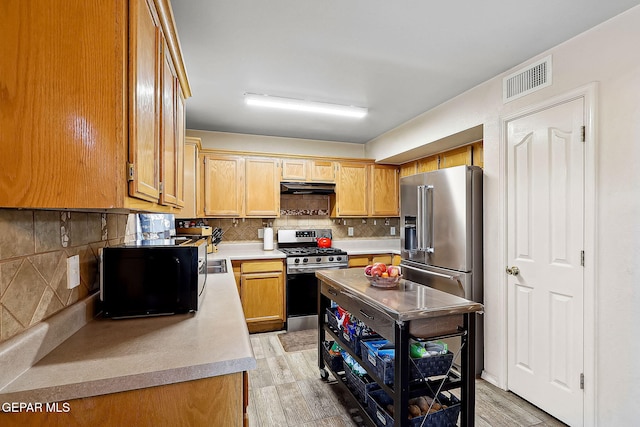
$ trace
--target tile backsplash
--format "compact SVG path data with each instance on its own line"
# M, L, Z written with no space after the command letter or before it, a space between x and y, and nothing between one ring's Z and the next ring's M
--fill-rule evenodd
M333 239L399 239L399 218L375 218L365 218L333 219L328 217L311 215L307 216L301 216L295 215L272 219L211 219L205 220L205 224L223 229L222 242L263 242L258 236L258 230L270 224L276 233L280 229L319 228L332 230ZM396 235L390 235L391 227L395 227ZM349 228L353 228L353 236L348 236Z
M34 325L98 290L98 250L103 247L123 243L126 232L127 214L77 212L44 210L0 209L0 343ZM80 259L80 285L72 290L67 289L66 259L77 254Z
M120 244L127 240L135 239L135 229L131 220L134 215L123 214L44 210L0 209L0 342L5 341L98 290L99 286L98 268L99 250L104 247ZM258 236L258 230L268 225L274 227L274 231L281 229L308 228L330 228L335 239L368 239L399 238L390 234L392 226L399 232L399 218L364 218L334 219L329 217L327 196L308 196L283 200L282 217L262 219L209 219L203 220L209 225L223 229L223 242L263 242ZM78 255L80 259L80 285L72 290L67 289L67 257ZM348 236L349 228L353 228L353 236Z
M281 195L281 218L248 218L244 219L230 218L206 219L202 220L206 225L221 228L223 232L222 242L263 242L258 236L259 229L271 225L276 233L280 229L318 228L331 229L333 238L338 239L382 239L387 238L396 240L399 236L399 218L358 218L338 219L329 217L329 196L323 195ZM391 235L391 227L395 227L396 235ZM353 236L349 236L349 228L353 228Z

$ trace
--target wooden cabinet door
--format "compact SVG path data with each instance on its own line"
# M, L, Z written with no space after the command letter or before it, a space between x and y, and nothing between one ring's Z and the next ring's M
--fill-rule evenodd
M127 13L122 2L58 1L26 1L0 2L0 158L2 163L0 175L0 206L22 208L115 208L127 192L126 169L126 112L127 40Z
M375 164L371 166L371 174L370 187L371 193L370 197L371 203L370 216L399 216L399 170L396 166L380 165Z
M131 31L129 51L130 55L130 77L131 83L129 160L133 174L129 190L131 196L155 202L159 200L160 191L159 186L160 161L159 112L158 86L160 66L160 33L157 16L154 6L147 0L133 0L130 4L130 19Z
M278 217L280 213L280 171L277 159L271 158L255 158L247 157L245 161L245 216L264 217Z
M160 202L163 204L177 206L178 196L178 154L179 156L177 133L176 112L178 82L173 67L167 44L163 37L161 37L162 50L161 61L161 89L160 93L161 99L161 153L160 171L161 187L161 193Z
M186 138L184 146L184 166L183 170L184 174L183 187L183 208L175 214L175 218L188 218L190 219L198 217L199 195L199 179L200 175L199 170L199 139L191 138Z
M246 320L249 327L252 323L265 322L283 322L285 318L284 301L284 273L280 271L278 272L254 273L242 274L241 278L240 295Z
M282 159L282 181L306 181L307 177L307 159Z
M418 173L420 173L438 170L440 166L440 158L437 154L433 156L431 156L417 160L416 168Z
M472 165L472 148L471 145L448 151L440 155L440 161L441 163L440 168L446 168L463 165Z
M176 77L176 86L177 90L176 103L176 123L177 153L176 157L177 163L177 206L182 207L185 205L184 171L185 165L185 147L186 107L186 101L182 92L178 79Z
M400 165L400 177L410 176L416 174L417 172L417 164L416 160L411 162Z
M338 216L368 216L368 186L369 182L368 175L368 165L364 163L351 163L343 162L338 165L338 170L336 186L336 207Z
M244 161L241 157L231 156L204 155L204 194L203 198L204 208L204 214L207 216L241 216L243 210L244 190L243 179Z
M335 182L335 164L333 161L313 160L309 160L309 181L330 182Z
M370 264L370 259L369 255L357 255L351 256L351 254L348 258L348 267L351 268L360 267L364 267Z

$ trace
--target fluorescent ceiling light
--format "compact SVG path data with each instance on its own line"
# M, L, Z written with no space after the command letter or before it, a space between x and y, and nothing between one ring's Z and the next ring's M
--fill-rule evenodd
M367 108L326 103L265 95L245 93L245 101L247 105L258 106L282 109L293 111L297 111L335 115L346 117L361 118L367 115L368 110Z

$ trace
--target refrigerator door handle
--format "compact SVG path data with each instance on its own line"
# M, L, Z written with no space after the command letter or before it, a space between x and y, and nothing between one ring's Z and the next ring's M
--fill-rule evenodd
M434 185L428 185L424 187L423 203L424 203L428 206L427 213L427 222L426 226L428 235L427 244L424 250L428 253L434 253L433 233L434 231L434 219L433 215L434 211L433 206L433 197ZM424 196L428 195L428 197Z
M404 268L416 271L430 275L442 278L453 281L455 281L461 285L462 287L462 283L459 275L449 275L435 272L414 267L405 264L401 264L401 266L404 270Z
M424 202L424 186L419 185L417 188L417 212L416 223L417 251L424 251Z

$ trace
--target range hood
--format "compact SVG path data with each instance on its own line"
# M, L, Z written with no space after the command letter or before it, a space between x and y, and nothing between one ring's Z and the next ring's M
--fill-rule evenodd
M321 183L299 182L281 182L281 194L322 194L326 195L335 193L335 184L331 183Z

